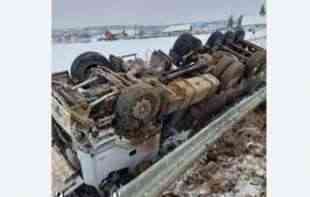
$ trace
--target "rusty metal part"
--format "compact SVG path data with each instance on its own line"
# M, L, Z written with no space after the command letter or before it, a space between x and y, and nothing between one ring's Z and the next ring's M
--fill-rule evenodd
M110 62L112 66L114 71L120 72L124 71L124 67L125 63L123 59L120 57L116 56L112 54L110 54L109 57L109 62Z
M131 60L131 59L127 61L126 62L126 72L127 72L133 69L138 71L141 72L142 72L147 69L147 65L148 66L144 60L140 58L135 58L137 59Z
M104 67L93 67L95 68L91 68L89 71L93 77L97 76L101 79L107 81L117 87L122 88L128 86L122 80L115 76L113 70L111 73L110 71L112 70L105 70Z
M237 86L233 88L228 89L217 94L212 96L212 97L207 100L204 100L191 108L189 113L188 115L194 117L191 119L197 120L194 124L193 132L194 131L196 131L206 124L208 122L209 122L212 117L220 111L226 108L224 107L228 105L229 105L236 101L241 97L252 92L258 88L260 86L264 84L265 83L261 80L252 79L248 80L244 80Z
M211 69L211 73L215 76L219 78L224 71L228 66L234 62L234 59L230 56L226 55L222 55L217 61L215 65L214 64L212 71Z
M247 49L249 50L247 50L241 46L233 43L233 42L228 45L228 46L235 50L236 51L240 53L241 53L245 54L243 55L247 57L252 55L252 50Z
M104 72L101 72L101 74L102 74L106 77L110 78L112 82L116 82L115 81L120 84L122 84L123 88L124 87L134 84L132 82L126 79L119 74L106 67L102 67L102 69L108 73L108 75L104 75Z
M120 93L119 90L115 89L113 91L108 94L105 94L105 95L101 97L89 104L89 107L92 108L105 100L115 96L119 94Z
M73 121L77 121L78 122L85 127L89 128L93 126L94 126L94 121L88 118L90 110L84 102L81 103L77 102L78 103L72 105L68 105L66 101L64 101L63 96L59 95L58 92L53 91L52 104L52 114L58 124L62 126L66 132L72 135L71 130L71 125Z
M149 134L145 131L153 133L154 129L158 128L154 120L157 113L168 114L186 108L194 104L215 94L219 85L219 80L210 74L205 74L200 76L186 79L180 79L174 80L167 85L167 87L170 91L163 90L159 87L155 87L144 83L137 84L123 90L117 100L116 109L116 133L119 135L131 140L134 138L139 138ZM162 90L166 93L161 93ZM154 124L149 125L153 122Z
M150 100L144 99L140 100L142 101L137 102L135 106L133 108L133 116L138 119L143 120L147 118L152 112L152 103L151 105Z
M243 39L244 35L238 36L241 38L235 38L235 33L231 31L227 31L229 32L226 32L225 36L220 32L216 32L212 34L210 38L215 37L224 38L225 41L220 44L220 50L224 50L238 58L240 62L244 63L246 65L246 69L247 77L249 77L257 74L256 70L260 70L264 69L264 64L260 62L267 58L266 57L266 50L263 48L255 44L250 42ZM244 34L244 30L240 29L236 32L238 33L239 31L239 34L243 32ZM207 43L213 41L209 39ZM259 65L263 65L262 67ZM213 47L212 45L211 48Z
M205 54L197 54L197 60L198 58L197 63L197 64L204 65L210 65L214 62L214 58L209 54L207 53L203 53Z
M172 66L172 61L171 57L170 57L160 50L155 50L157 51L153 51L153 52L150 59L150 69L152 72L159 73L170 70Z
M72 90L75 90L82 87L87 85L91 83L96 81L97 79L98 81L98 77L96 76L91 78L90 78L80 83L75 85L75 86L72 87Z
M144 71L145 69L144 64L134 63L135 64L131 64L128 68L129 69L126 74L126 77L130 79L132 81L136 83L142 82L142 80L137 77L137 75L141 75Z
M186 74L192 73L194 72L203 70L208 68L208 65L206 64L202 64L200 65L198 64L194 65L188 65L183 67L169 72L163 73L159 80L163 82L167 82L177 78Z
M236 51L235 51L229 47L225 46L222 46L222 50L226 51L232 54L237 57L238 57L238 59L242 61L246 61L248 57L244 54L240 53L239 53Z
M62 101L62 103L66 103L68 106L72 106L79 105L83 107L87 105L87 101L80 93L76 91L71 89L72 88L64 88L60 87L62 88L57 88L57 91L54 91L53 90L52 95L56 97L57 99Z
M122 58L135 57L135 59L137 54L135 53L130 53L132 54L128 54L120 56Z
M168 107L166 113L171 113L171 112L186 108L187 107L209 97L214 94L219 86L219 82L217 78L210 74L205 74L203 75L186 79L178 79L171 82L167 85L168 88L172 90L175 94L169 94L168 97Z
M239 60L245 64L246 66L246 72L248 77L254 75L258 73L259 72L257 71L262 69L260 68L266 64L266 50L254 44L247 41L240 41L242 42L226 44L228 45L227 46L223 46L222 48L227 51L239 58Z
M235 85L239 83L244 74L244 66L241 62L237 61L235 61L235 62L228 66L225 70L221 75L220 77L221 85L221 89L223 90L234 87Z
M234 56L224 51L218 51L213 54L213 63L210 67L210 73L217 77L220 81L221 85L220 84L220 89L222 90L233 87L234 86L238 83L243 76L244 72L244 65Z
M110 85L111 84L99 84L101 85L97 85L90 88L84 88L77 90L86 97L94 97L101 96L110 92L114 89L115 89L115 87Z
M125 137L128 139L129 139L129 143L133 145L138 145L145 144L145 142L150 140L155 137L160 135L160 134L162 127L160 124L154 124L150 123L142 126L140 129L134 131L130 131L132 132L127 134L130 134ZM155 144L151 144L151 143L144 147L144 149L148 149L149 152L152 148L153 149Z
M116 107L116 133L121 136L125 136L128 140L137 137L144 135L139 132L143 126L144 128L149 122L154 120L157 113L159 112L161 104L161 94L159 90L145 83L140 83L132 86L123 90L123 91L120 95L117 100ZM138 114L142 112L142 114Z

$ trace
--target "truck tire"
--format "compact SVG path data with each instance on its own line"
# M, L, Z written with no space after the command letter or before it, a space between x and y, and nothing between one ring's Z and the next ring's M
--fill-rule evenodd
M223 33L219 31L216 31L211 34L211 35L208 39L205 45L209 48L214 48L218 49L219 48L223 45L224 41L224 37Z
M117 192L119 189L119 188L116 184L108 182L108 184L107 182L103 188L102 187L103 196L101 197L113 197L114 194L114 196L116 195L117 197Z
M226 44L230 44L234 42L235 40L235 33L232 31L227 31L224 36L224 43Z
M96 52L95 52L89 51L91 52L86 52L81 54L76 58L74 60L71 66L70 70L70 74L73 81L77 83L81 82L87 79L87 78L89 74L88 72L90 68L98 65L105 66L112 68L112 67L108 60L102 55Z
M234 41L238 43L239 42L243 41L245 38L245 31L241 28L240 28L236 30L235 35L235 40Z
M194 51L201 48L202 47L202 43L201 40L193 36L192 34L188 33L184 33L179 36L175 42L172 49L171 49L169 54L173 59L175 63L177 66L181 66L187 63L185 59L185 62L182 62L182 57L187 54L191 51Z
M100 195L95 187L88 185L84 184L82 185L76 189L73 193L68 196L69 197L101 197L101 195Z

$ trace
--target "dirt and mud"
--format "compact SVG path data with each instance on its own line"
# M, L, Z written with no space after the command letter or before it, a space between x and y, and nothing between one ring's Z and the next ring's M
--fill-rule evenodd
M162 197L266 197L266 110L265 105L259 107L254 111L250 113L238 124L228 131L214 144L208 147L208 152L201 157L197 162L193 164L193 167L186 171L182 177L172 185L163 193Z

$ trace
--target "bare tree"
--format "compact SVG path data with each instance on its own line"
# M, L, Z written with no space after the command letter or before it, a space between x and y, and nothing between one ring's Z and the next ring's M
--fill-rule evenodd
M265 4L262 4L261 8L260 9L260 13L259 11L260 16L265 16L266 15L266 11Z
M238 18L237 23L237 27L241 27L242 26L243 16L244 15L240 15Z

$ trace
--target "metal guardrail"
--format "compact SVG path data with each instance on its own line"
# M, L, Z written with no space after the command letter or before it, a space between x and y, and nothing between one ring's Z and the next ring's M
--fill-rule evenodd
M170 185L198 158L206 151L206 146L213 143L217 139L222 136L225 131L239 121L249 112L255 108L266 99L266 87L263 87L251 95L245 98L231 108L226 112L206 126L190 139L185 142L152 166L138 177L120 189L118 193L120 197L157 197Z

